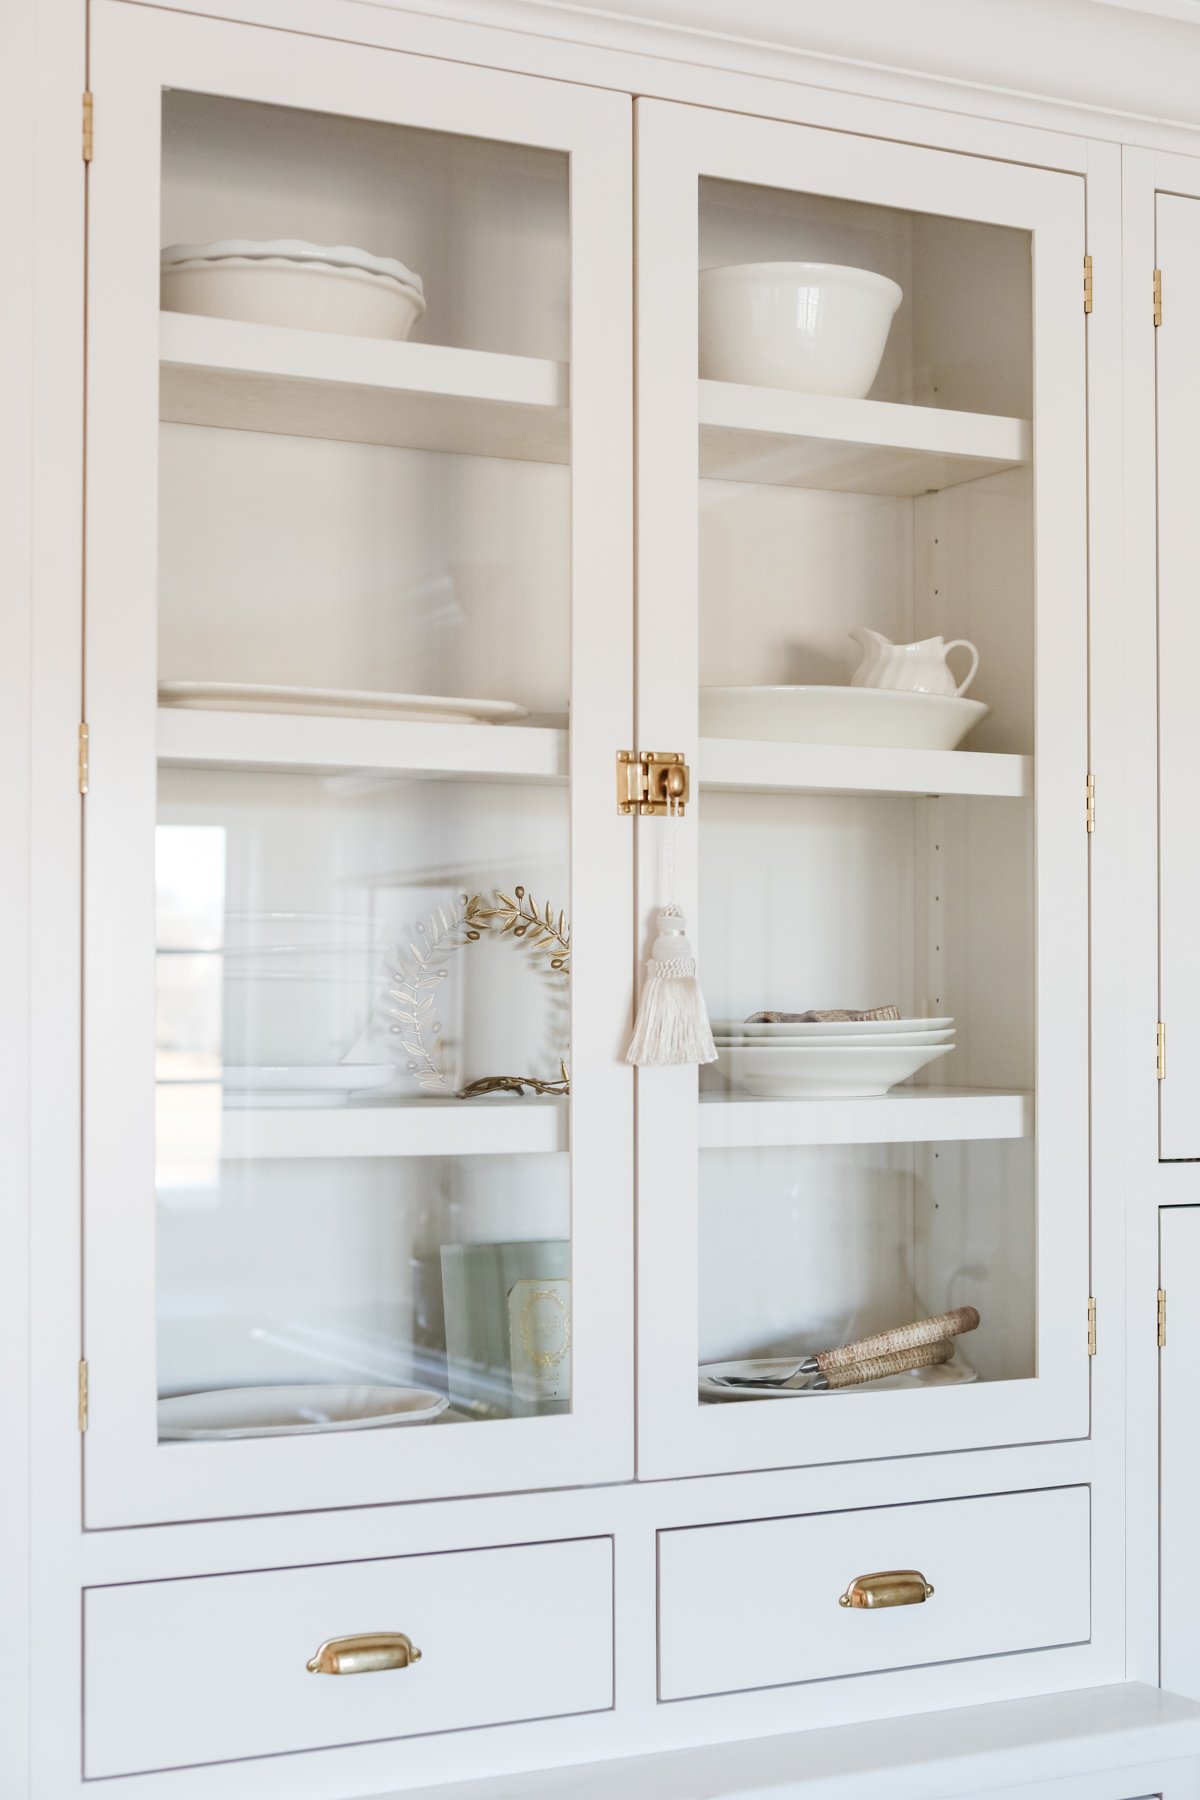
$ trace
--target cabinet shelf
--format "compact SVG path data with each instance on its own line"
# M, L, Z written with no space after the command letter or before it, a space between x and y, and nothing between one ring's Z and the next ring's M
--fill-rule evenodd
M551 727L470 725L240 712L165 707L158 709L158 760L164 765L310 772L371 771L502 782L556 783L568 778L568 731ZM796 744L726 739L701 739L699 755L700 785L713 790L876 795L953 795L1025 798L1032 793L1032 759L1018 755Z
M547 463L565 463L569 456L568 368L555 361L433 345L359 338L183 313L160 314L160 418L170 422Z
M330 773L341 771L373 771L490 781L552 783L566 780L568 756L567 731L554 728L378 720L337 717L211 711L163 707L158 710L157 737L159 762L166 765Z
M813 395L702 379L699 385L700 475L755 484L910 497L971 481L1029 462L1031 431L1027 420L835 396Z
M700 740L699 775L700 786L718 790L872 795L952 795L1027 798L1032 792L1033 770L1031 757L1011 754L764 742L721 738Z
M322 1109L244 1107L221 1113L221 1154L223 1158L331 1158L496 1155L564 1151L569 1148L569 1103L563 1099L499 1098L474 1101L416 1100Z
M896 1088L883 1095L854 1099L770 1099L720 1094L701 1095L699 1119L700 1148L746 1148L788 1145L864 1144L982 1140L1028 1137L1032 1132L1033 1098L1030 1092L943 1088Z

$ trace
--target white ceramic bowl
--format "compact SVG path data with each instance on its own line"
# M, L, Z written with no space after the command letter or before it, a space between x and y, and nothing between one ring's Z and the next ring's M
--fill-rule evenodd
M704 736L817 744L940 750L952 750L990 710L984 703L954 696L939 696L880 689L814 685L810 686L709 687L700 689L700 732Z
M952 1053L953 1044L901 1048L820 1044L806 1045L759 1044L727 1047L720 1053L720 1064L737 1088L748 1094L774 1098L859 1097L883 1094L927 1065Z
M829 395L865 397L878 374L892 319L904 295L897 283L872 271L820 262L772 262L729 265L701 271L699 282L700 375L704 378Z
M391 340L405 340L426 308L420 290L391 276L368 269L282 257L223 257L164 264L161 271L160 298L163 309L203 314L258 323Z

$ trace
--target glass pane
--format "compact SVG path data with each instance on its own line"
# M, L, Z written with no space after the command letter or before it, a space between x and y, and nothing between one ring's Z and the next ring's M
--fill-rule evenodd
M567 159L540 150L176 92L164 96L162 243L187 248L165 264L160 509L158 880L158 1366L161 1435L216 1437L393 1423L454 1423L569 1411L572 1349L569 1136L571 908L565 730L569 686L570 492L565 411L568 302ZM492 403L497 358L526 401Z
M720 1059L701 1072L700 1401L771 1397L722 1387L713 1375L777 1376L813 1354L968 1307L964 1332L935 1331L923 1366L884 1365L895 1389L1036 1374L1036 1216L1031 1096L1034 1079L1033 663L1030 241L1026 233L707 179L700 184L700 402L701 732L709 781L699 823L703 977Z

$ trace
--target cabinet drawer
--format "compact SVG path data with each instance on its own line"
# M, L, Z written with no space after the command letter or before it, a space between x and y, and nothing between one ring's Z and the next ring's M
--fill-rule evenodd
M1080 1642L1090 1635L1090 1490L1077 1487L664 1531L659 1534L660 1652L659 1698L669 1700ZM864 1609L840 1601L856 1577L888 1570L919 1570L935 1591L925 1602Z
M85 1599L85 1773L97 1777L604 1709L612 1705L613 1671L611 1538L560 1542L88 1589ZM380 1632L405 1632L422 1655L410 1666L348 1676L309 1673L305 1665L326 1639Z

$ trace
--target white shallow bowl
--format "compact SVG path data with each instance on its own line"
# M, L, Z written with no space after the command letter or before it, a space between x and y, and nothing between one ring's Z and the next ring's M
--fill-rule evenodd
M952 1016L927 1019L905 1019L869 1021L771 1022L752 1022L723 1019L712 1021L713 1034L729 1038L778 1039L834 1038L859 1035L884 1036L912 1034L953 1029L955 1021Z
M730 1046L721 1052L720 1063L736 1087L749 1095L774 1098L806 1098L859 1097L880 1095L955 1049L953 1044L897 1048L833 1044L771 1045Z
M700 690L700 735L748 740L938 750L953 750L989 710L986 704L965 698L833 685L759 686L755 687L705 687Z
M316 1384L236 1388L175 1396L158 1401L158 1438L182 1440L285 1436L421 1423L437 1417L449 1404L447 1396L430 1389L374 1385Z
M424 299L418 289L383 273L313 260L295 260L283 257L221 257L162 265L159 294L163 309L287 327L390 340L405 340L426 309Z
M819 394L865 398L878 372L893 317L903 297L902 289L888 278L869 270L818 262L773 262L729 265L701 271L699 279L700 377Z
M953 1386L976 1381L978 1373L957 1353L945 1364L926 1366L855 1387L839 1390L820 1389L804 1383L777 1389L740 1389L722 1386L712 1377L729 1375L774 1378L786 1375L807 1352L802 1351L789 1358L765 1358L739 1359L702 1365L699 1370L699 1396L706 1401L789 1400L803 1397L826 1398L891 1390Z
M890 1049L913 1048L951 1042L955 1039L953 1027L937 1031L924 1031L878 1035L845 1035L829 1039L817 1037L780 1037L767 1040L733 1035L713 1035L717 1049L746 1047L751 1046L773 1051L800 1046L806 1047L823 1045L859 1047L868 1046Z

